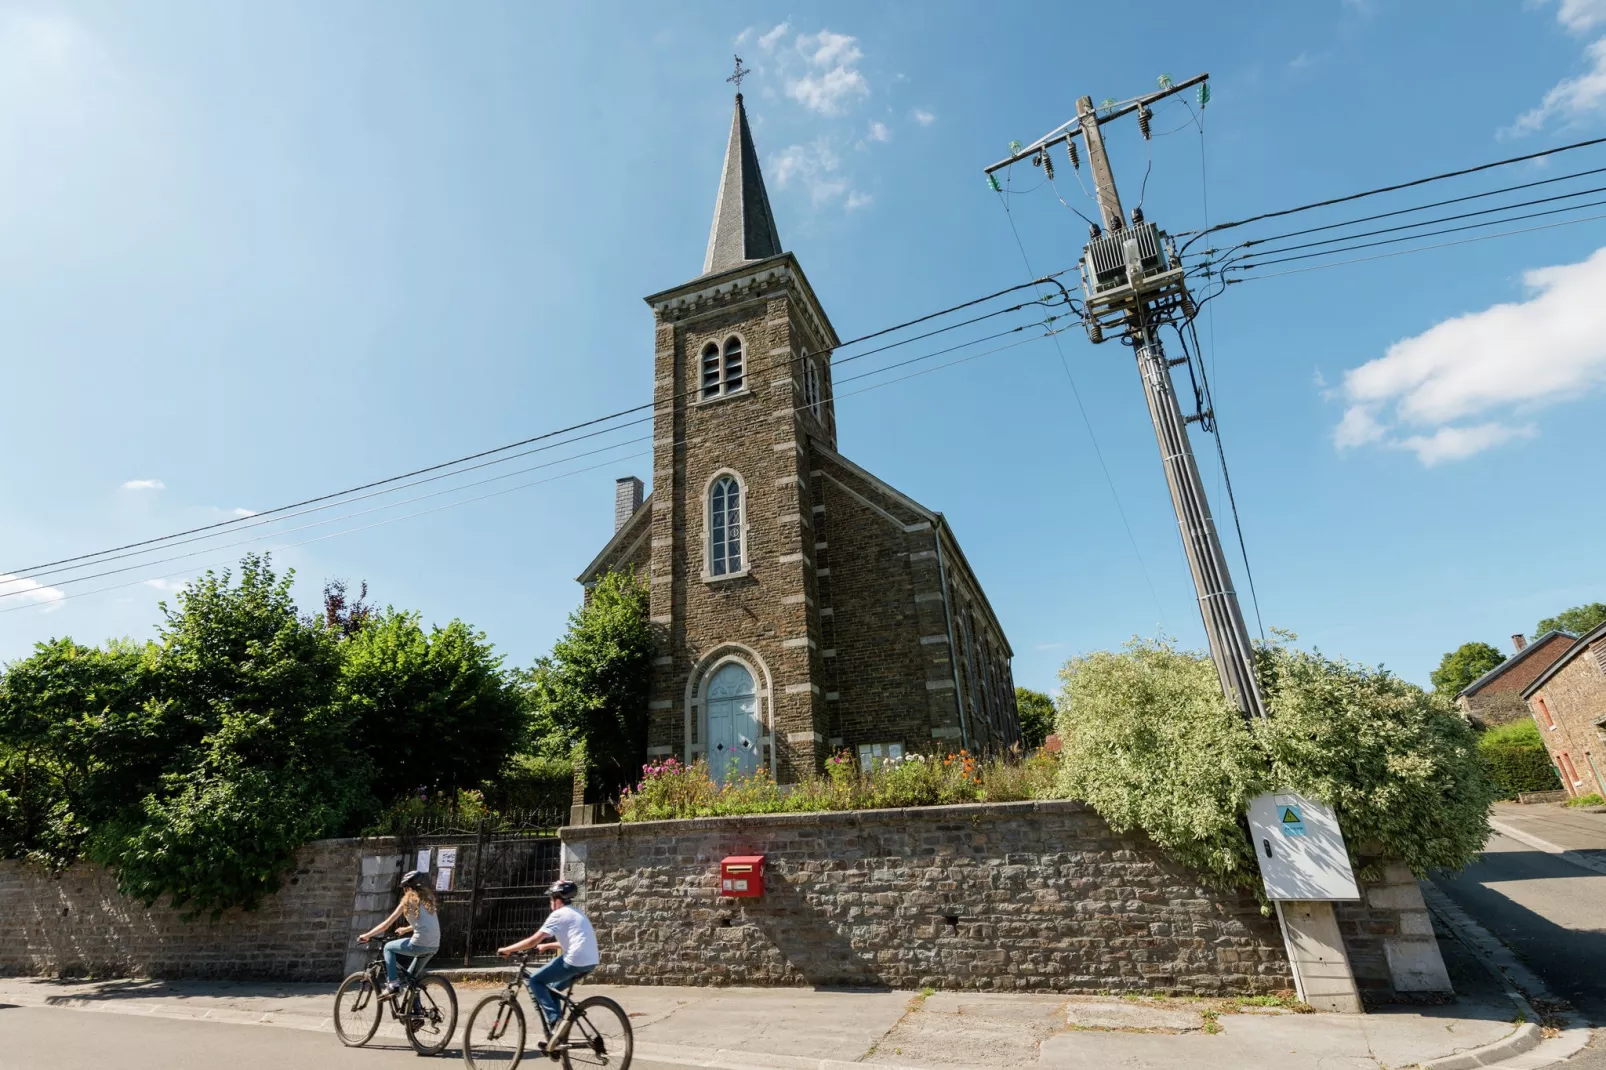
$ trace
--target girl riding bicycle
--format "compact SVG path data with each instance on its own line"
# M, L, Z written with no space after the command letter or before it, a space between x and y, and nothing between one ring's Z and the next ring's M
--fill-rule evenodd
M397 965L398 955L412 956L408 971L411 978L416 980L440 947L440 929L436 896L429 884L428 873L414 870L404 875L401 881L403 896L394 911L382 922L357 939L363 943L384 932L396 921L405 916L409 924L399 931L404 936L386 943L383 950L388 982L381 995L390 995L402 988Z
M551 913L538 932L525 939L498 949L498 954L504 957L533 948L540 951L555 950L562 953L529 977L527 983L532 998L540 1009L549 1027L557 1026L560 1009L552 990L569 988L576 981L596 968L600 961L597 939L589 919L571 904L578 891L577 886L569 880L558 880L547 889Z

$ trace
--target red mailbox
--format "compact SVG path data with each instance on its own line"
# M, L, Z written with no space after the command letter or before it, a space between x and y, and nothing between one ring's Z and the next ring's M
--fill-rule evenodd
M764 889L763 874L765 855L733 856L724 858L721 863L721 878L720 895L724 897L761 897Z

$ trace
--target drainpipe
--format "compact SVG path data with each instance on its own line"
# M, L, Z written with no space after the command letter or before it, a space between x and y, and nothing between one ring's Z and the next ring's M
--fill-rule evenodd
M941 532L946 523L944 517L938 513L934 534L939 570L939 577L942 588L943 603L950 651L950 660L953 677L956 706L960 721L962 747L968 750L971 746L962 692L960 686L949 585L946 580L945 562L941 544Z

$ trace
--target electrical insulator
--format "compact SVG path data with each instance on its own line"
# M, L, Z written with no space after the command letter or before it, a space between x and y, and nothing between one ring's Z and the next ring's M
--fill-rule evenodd
M1073 169L1079 169L1079 154L1075 142L1069 138L1066 138L1067 153Z
M1167 73L1162 73L1157 77L1156 82L1157 86L1162 90L1171 88L1173 81L1171 74Z
M1136 114L1140 131L1145 140L1149 140L1151 136L1150 120L1152 116L1152 112L1145 105L1139 104Z
M1131 214L1132 226L1140 226L1144 221L1144 215L1141 206L1133 207Z
M989 189L994 192L1002 192L999 182L994 174L989 173L986 177Z
M1194 302L1190 294L1185 291L1182 296L1182 310L1185 318L1191 320L1195 315L1197 310Z
M1211 98L1210 90L1208 82L1200 84L1196 91L1196 98L1201 111L1206 106Z
M1031 159L1031 162L1034 167L1038 167L1042 166L1044 156L1040 150L1039 152L1033 155Z
M1089 336L1091 341L1096 344L1103 342L1103 332L1102 327L1098 322L1093 322L1089 329Z
M1040 155L1041 157L1041 162L1048 180L1053 181L1055 174L1051 156L1046 147Z
M1098 240L1102 235L1102 230L1098 224L1090 223L1089 230L1090 240Z
M1022 147L1021 143L1017 140L1011 140L1009 143L1009 150L1012 155L1019 152Z

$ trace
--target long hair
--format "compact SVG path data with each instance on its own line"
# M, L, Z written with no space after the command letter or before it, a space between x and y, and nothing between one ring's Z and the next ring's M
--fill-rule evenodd
M408 888L404 891L403 902L404 914L410 919L416 919L421 904L433 914L439 913L436 892L426 884L421 886Z

